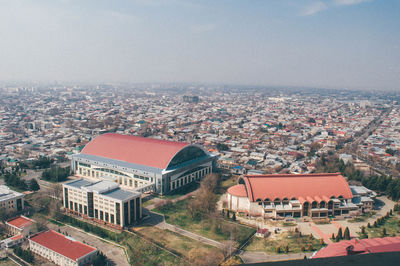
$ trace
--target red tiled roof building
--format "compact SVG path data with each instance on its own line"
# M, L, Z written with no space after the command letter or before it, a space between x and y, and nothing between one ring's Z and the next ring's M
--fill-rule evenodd
M395 237L374 238L370 239L362 239L344 240L336 243L332 243L325 247L320 250L314 254L312 258L322 258L342 256L362 254L376 253L391 252L400 252L400 237L399 236Z
M75 175L86 178L106 180L117 182L123 187L137 190L141 192L152 191L162 194L167 193L201 178L212 171L213 165L216 160L217 156L210 153L201 146L187 143L134 136L111 133L107 133L99 136L88 143L84 148L81 153L72 156L72 168Z
M317 174L297 174L253 175L246 175L238 179L238 184L229 188L227 195L227 205L230 210L247 213L253 216L260 216L276 218L281 217L301 217L306 216L316 218L332 216L349 215L353 211L358 211L358 207L351 202L353 195L349 186L343 176L339 173L319 173Z
M98 250L95 248L80 242L72 238L59 233L52 230L48 230L36 234L30 237L29 240L30 250L35 253L53 262L58 265L86 265L90 263L95 255L97 254Z

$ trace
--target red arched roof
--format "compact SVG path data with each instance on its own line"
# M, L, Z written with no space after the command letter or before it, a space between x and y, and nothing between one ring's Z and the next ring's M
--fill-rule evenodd
M131 163L153 167L155 168L166 169L172 158L181 150L185 147L191 145L188 143L171 141L148 138L111 133L107 133L97 137L88 143L82 151L82 154L86 154L108 158Z
M282 199L286 197L290 199L295 198L303 201L307 200L308 202L325 200L333 196L337 198L342 195L345 199L351 199L353 196L348 183L340 173L320 173L316 174L292 174L260 175L247 175L243 177L244 182L248 193L249 200L253 202L258 198L263 199L267 198L272 199L278 198Z
M245 186L241 184L239 184L234 186L233 186L229 188L227 192L232 195L234 196L241 197L247 197L247 194Z

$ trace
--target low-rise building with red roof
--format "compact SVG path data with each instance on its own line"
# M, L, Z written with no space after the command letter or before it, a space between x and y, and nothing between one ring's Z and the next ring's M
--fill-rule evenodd
M29 218L22 215L17 217L7 220L5 224L7 230L10 234L15 235L21 234L25 236L29 235L31 232L33 224L34 226L35 221Z
M306 217L318 218L332 216L344 216L352 214L359 213L359 208L356 204L352 203L353 195L348 183L340 173L320 173L316 174L285 174L263 175L246 175L239 178L238 184L229 188L227 195L227 205L230 210L247 213L253 216L259 216L275 218L284 217Z
M80 177L101 180L106 180L116 182L123 187L136 190L141 192L152 191L161 194L165 194L177 189L212 172L213 167L218 155L209 153L206 149L199 145L180 142L111 133L107 133L99 136L88 143L84 148L81 153L72 156L71 165L74 174Z
M364 239L358 240L360 239L345 240L338 242L332 243L315 253L311 258L322 258L343 256L363 254L377 253L390 252L400 252L400 237L399 236L395 237L390 237L378 238Z
M98 250L95 248L78 241L72 238L52 230L47 230L49 231L44 231L31 236L29 239L30 250L35 253L49 260L58 265L85 265L90 264L93 258L97 254Z

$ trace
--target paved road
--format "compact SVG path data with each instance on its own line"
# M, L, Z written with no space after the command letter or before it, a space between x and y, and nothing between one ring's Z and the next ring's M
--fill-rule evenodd
M252 252L246 251L238 255L242 258L243 262L247 264L252 263L270 262L275 261L280 261L295 260L304 259L304 255L308 258L314 253L301 253L291 254L271 255L267 254L263 252Z

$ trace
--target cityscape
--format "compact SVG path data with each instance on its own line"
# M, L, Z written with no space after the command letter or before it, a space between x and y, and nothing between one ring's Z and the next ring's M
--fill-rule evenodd
M63 266L192 265L198 266L259 265L306 266L317 265L397 265L400 258L400 29L400 2L393 0L302 0L260 1L158 0L82 1L68 0L14 1L0 0L0 182L0 266L57 265Z

